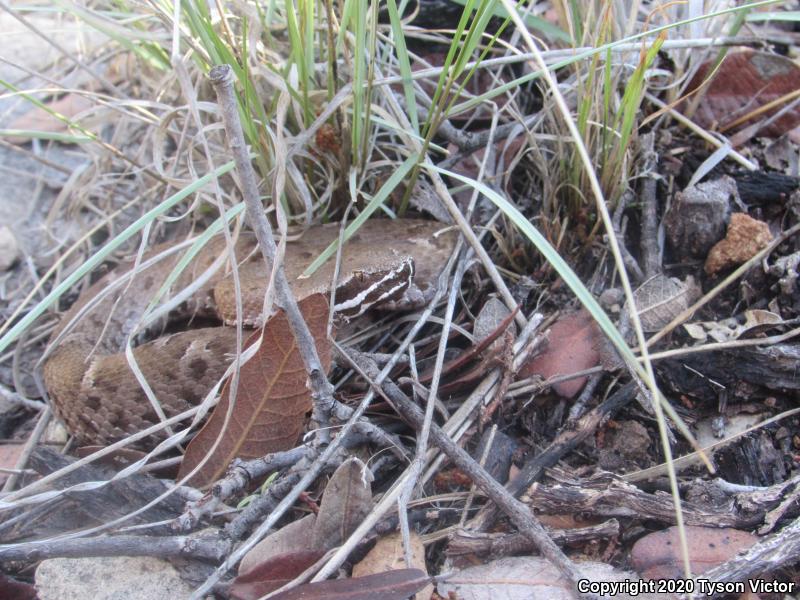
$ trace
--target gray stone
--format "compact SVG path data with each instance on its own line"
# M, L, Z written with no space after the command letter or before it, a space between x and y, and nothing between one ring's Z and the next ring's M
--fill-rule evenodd
M19 246L16 238L11 228L6 225L0 226L0 271L7 271L16 263L19 257Z
M678 259L692 258L696 259L705 258L712 246L724 237L727 223L730 218L732 209L731 202L739 203L738 191L735 181L726 175L718 179L693 186L677 193L664 219L664 225L669 242Z
M34 577L39 600L162 600L166 598L177 600L188 598L194 590L180 578L177 570L167 561L150 557L95 557L91 558L59 558L42 561Z

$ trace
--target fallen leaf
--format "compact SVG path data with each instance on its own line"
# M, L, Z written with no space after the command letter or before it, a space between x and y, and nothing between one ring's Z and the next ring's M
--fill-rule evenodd
M506 557L486 564L468 568L453 574L443 582L436 585L439 596L470 600L567 600L576 598L575 591L572 586L551 563L544 559L536 557ZM575 565L589 582L621 582L638 579L635 574L615 569L607 564L592 562L579 562ZM657 598L650 594L641 594L634 596L620 592L612 596L617 600L635 597L639 600Z
M683 283L678 279L659 274L645 281L634 293L634 298L643 330L647 332L655 332L660 330L690 306L699 296L699 289L691 275Z
M509 316L513 316L504 302L496 297L491 297L486 301L478 314L473 327L473 335L476 344L490 337L498 338L498 331L502 332L508 327L516 339L516 324L509 320ZM496 356L504 347L504 339L495 339L483 353L484 357Z
M264 325L261 348L241 369L235 407L217 448L197 474L190 480L190 484L200 488L208 486L224 474L227 467L234 458L253 458L292 448L296 443L303 429L306 414L312 407L310 392L306 386L307 376L294 336L284 313L279 311ZM230 401L230 380L224 386L221 399L212 415L188 446L178 476L182 478L205 458L222 430ZM322 294L314 294L300 302L300 309L316 342L317 351L325 371L331 367L330 346L326 336L328 313L328 301ZM252 345L262 334L259 330L246 341L245 347Z
M16 130L55 133L68 133L68 127L66 123L46 110L37 106L13 121L9 124L9 129ZM77 116L93 107L94 103L87 97L81 94L69 93L56 100L44 103L50 110L63 116L72 121ZM13 135L8 137L13 143L26 143L29 137Z
M751 135L778 137L800 125L800 109L796 106L769 125L764 122L797 98L788 98L768 111L753 115L751 119L742 120L762 107L800 89L800 68L789 58L765 52L747 50L742 52L728 53L711 81L700 93L704 94L693 117L695 122L706 128L714 126L719 130L738 129L755 125ZM691 91L699 87L707 78L716 60L712 59L700 66L686 90Z
M518 374L521 379L537 375L547 379L557 376L575 373L596 366L600 360L599 346L602 338L594 321L586 311L583 310L560 317L549 330L546 348L522 366ZM553 384L553 389L560 397L571 398L578 394L586 382L586 376Z
M371 473L358 458L352 458L345 461L335 472L326 486L318 515L310 514L279 529L254 546L242 559L238 571L240 577L236 581L247 585L247 589L263 590L261 594L277 589L280 585L267 589L263 584L275 575L271 563L289 560L284 557L297 557L306 552L313 551L316 558L307 557L310 565L329 549L338 545L355 530L372 508ZM247 577L254 569L260 573L255 579ZM303 568L281 584L282 585L297 576Z
M0 467L1 467L10 471L17 468L17 464L25 447L24 443L19 443L17 444L0 444ZM4 483L8 476L8 472L0 472L0 484Z
M427 573L425 558L425 548L419 535L412 531L409 536L411 555L411 565L406 565L402 536L399 531L380 538L370 552L358 563L353 568L353 577L359 577L381 573L395 569L401 569L407 566L415 568ZM427 600L433 591L433 585L429 585L416 594L416 600Z
M257 544L242 558L238 570L239 576L255 568L260 564L271 560L275 557L309 549L308 532L313 529L316 518L316 514L309 514L284 526L266 537Z
M707 321L684 324L684 328L692 338L705 343L709 337L719 343L726 342L742 338L751 338L785 323L779 314L764 310L754 309L745 311L745 323L741 325L736 318L730 318L717 321Z
M417 569L402 569L363 577L319 582L302 585L274 596L270 600L374 600L378 597L382 600L404 600L430 583L430 578L423 572Z
M321 550L307 549L277 554L235 577L230 589L230 596L237 600L256 600L262 596L274 591L285 585L300 575L320 559L326 553Z
M312 548L329 549L342 543L357 528L372 509L371 472L359 458L352 457L341 464L325 488L319 512L312 531L310 543Z
M751 258L770 243L773 237L767 224L757 220L744 213L734 213L731 218L725 238L712 247L706 260L704 268L707 275L714 275L726 269L742 264Z
M689 549L690 566L695 575L700 574L730 559L740 551L748 548L758 541L757 536L744 531L728 528L716 528L693 526L685 526L685 530ZM662 531L651 533L640 539L635 543L631 551L631 559L634 569L646 579L683 578L683 562L677 527L671 527Z
M37 600L36 588L31 584L18 581L9 577L0 572L0 597L6 600Z

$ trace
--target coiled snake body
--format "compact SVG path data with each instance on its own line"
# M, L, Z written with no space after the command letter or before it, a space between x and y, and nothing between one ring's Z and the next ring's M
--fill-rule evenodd
M51 350L44 366L44 381L57 415L81 444L108 444L159 422L158 416L132 371L124 352L127 340L135 331L152 298L174 268L181 254L176 253L134 272L130 264L116 268L85 291L63 317L51 337ZM383 301L396 301L414 282L417 300L431 296L435 280L453 249L455 237L452 232L436 236L442 225L430 221L410 220L373 220L367 221L344 246L336 294L336 306L354 315ZM225 371L235 352L236 336L234 327L219 326L190 329L167 335L133 347L133 356L167 417L177 415L200 402ZM330 260L307 279L297 279L303 271L338 236L339 224L309 228L299 242L287 244L284 267L298 301L311 294L330 291L335 261ZM243 234L234 246L237 260L252 256L239 266L245 323L253 325L262 309L269 270L256 251L254 237ZM235 319L235 297L229 269L220 269L176 311L182 316L218 317L229 323ZM224 239L217 237L204 247L171 288L179 292L198 279L226 250ZM160 247L147 254L141 262L143 266L164 249ZM144 332L151 336L154 328L163 330L163 323ZM112 285L111 293L101 294ZM149 438L148 446L159 436Z

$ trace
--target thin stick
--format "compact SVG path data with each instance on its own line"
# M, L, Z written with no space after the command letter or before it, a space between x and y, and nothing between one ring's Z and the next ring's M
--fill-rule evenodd
M574 586L582 577L578 568L551 539L546 531L527 506L518 500L490 475L464 450L455 444L445 432L433 422L430 426L430 436L434 443L481 489L537 548ZM425 418L423 413L392 381L384 380L379 389L394 406L398 413L406 419L418 430L424 426ZM378 375L378 369L371 360L356 352L350 351L349 356L353 363L371 385L377 385L373 382Z
M234 90L232 68L228 65L220 65L210 69L209 78L216 92L222 113L224 125L239 176L248 219L254 229L261 251L268 263L275 269L276 302L285 312L309 377L309 383L314 403L313 417L323 430L328 423L334 402L332 386L318 356L314 340L302 315L286 278L283 264L274 264L277 250L270 225L265 215L260 201L256 177L247 149L241 124Z

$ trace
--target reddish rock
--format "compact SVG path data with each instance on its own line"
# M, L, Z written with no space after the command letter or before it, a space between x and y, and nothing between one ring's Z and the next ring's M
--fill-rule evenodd
M742 264L751 258L770 243L773 237L766 223L756 220L744 213L734 213L731 217L726 237L715 245L709 252L705 265L705 272L709 275L714 275L726 269Z
M583 310L560 317L548 331L548 340L542 352L522 366L518 374L521 379L537 375L545 379L561 375L576 373L600 364L599 346L602 339L602 334L588 312ZM573 399L583 388L587 380L585 376L553 384L552 388L560 396Z

